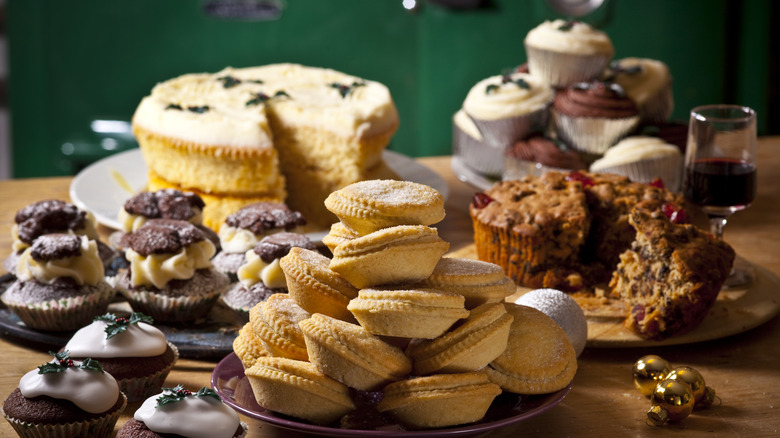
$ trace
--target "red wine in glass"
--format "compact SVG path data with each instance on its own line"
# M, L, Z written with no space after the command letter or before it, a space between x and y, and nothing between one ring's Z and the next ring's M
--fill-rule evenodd
M696 160L687 166L684 191L685 196L693 202L701 206L711 214L720 215L726 215L743 209L750 205L756 195L756 168L755 164L740 160L725 158L705 158Z

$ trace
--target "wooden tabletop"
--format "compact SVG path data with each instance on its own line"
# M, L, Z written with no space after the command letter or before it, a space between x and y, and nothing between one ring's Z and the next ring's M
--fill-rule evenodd
M680 346L627 348L587 348L579 358L579 366L571 391L561 404L542 414L491 434L498 437L545 436L653 437L672 432L711 437L753 437L780 436L780 317L775 317L768 322L744 333L716 340ZM765 269L773 276L780 276L780 136L759 139L758 154L758 192L756 200L750 208L733 216L726 228L725 238L744 259ZM698 370L720 398L720 406L696 411L682 422L656 427L646 425L646 415L651 403L634 389L632 379L632 364L645 354L658 354L676 365L689 365ZM11 248L10 226L16 210L32 202L50 198L67 200L70 177L0 181L0 259L5 259ZM437 227L442 238L450 242L452 251L461 250L472 244L472 226L468 214L468 202L477 189L458 180L451 170L449 157L426 157L417 160L440 175L448 182L450 191L446 206L446 218ZM49 359L48 353L7 337L0 339L0 397L4 398L16 387L21 376ZM166 386L182 384L189 388L208 386L215 363L181 359L167 379ZM295 436L291 432L253 419L243 418L250 426L249 437ZM13 431L5 421L0 426L0 436L14 436ZM120 425L130 418L137 406L131 403L120 421ZM780 290L776 290L775 302L780 299Z

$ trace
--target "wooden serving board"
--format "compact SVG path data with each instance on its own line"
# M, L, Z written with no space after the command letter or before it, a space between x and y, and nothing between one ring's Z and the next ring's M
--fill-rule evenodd
M612 308L605 312L585 311L588 328L587 347L606 348L620 348L677 345L707 341L738 334L756 327L768 321L780 312L780 279L767 269L753 264L738 256L735 261L736 266L750 270L755 280L745 288L725 288L721 290L715 303L701 324L690 332L661 341L650 341L641 338L623 326L624 317L620 315ZM452 252L447 256L477 259L475 248L473 244ZM518 287L517 292L505 300L512 302L532 289Z

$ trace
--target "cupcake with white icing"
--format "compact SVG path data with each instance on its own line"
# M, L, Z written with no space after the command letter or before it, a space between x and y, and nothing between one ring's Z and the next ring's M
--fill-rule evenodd
M21 438L69 438L84 437L97 438L110 437L117 421L127 404L127 400L120 390L116 380L108 373L104 371L98 361L91 359L80 361L71 360L67 351L56 354L53 360L25 374L19 381L19 385L4 402L2 407L3 415Z
M247 435L248 427L233 409L224 404L216 392L205 387L194 393L179 385L173 388L164 388L162 392L146 399L133 416L117 433L116 438L159 438L171 436L191 438L241 438Z
M461 148L460 153L464 163L483 173L491 175L500 175L503 168L503 158L505 149L518 140L522 139L535 130L543 129L547 121L547 110L552 102L554 94L552 89L537 77L524 73L515 73L493 76L480 81L471 88L463 103L463 111L467 117L471 119L478 130L483 142L472 148ZM459 126L466 126L462 121Z
M672 88L672 77L666 64L660 61L646 58L624 58L612 62L605 74L606 80L612 81L620 85L627 95L636 103L640 117L640 124L650 124L667 122L674 108Z
M137 312L126 317L108 313L99 316L90 324L78 330L63 348L76 360L88 357L99 360L104 370L108 372L117 380L122 391L127 397L129 402L140 401L160 391L165 380L179 356L178 350L175 345L167 341L163 332L153 326L153 318Z
M185 221L162 219L153 219L122 239L126 257L130 265L129 269L117 279L117 286L134 310L145 313L159 322L192 322L205 318L220 295L230 282L227 276L215 270L210 260L216 251L214 245L199 228Z
M558 19L553 21L546 21L529 31L524 40L529 70L533 75L539 77L546 83L557 88L564 88L578 82L587 81L599 77L608 65L614 54L614 47L607 34L583 22Z
M94 316L104 313L115 294L115 289L105 281L104 266L99 256L96 241L74 234L47 234L39 237L21 254L16 264L15 271L17 279L0 297L3 303L18 316L21 321L30 328L38 330L55 331L66 331L75 330L90 322Z
M590 172L610 173L627 176L633 181L647 183L660 179L665 187L673 191L679 191L681 187L684 157L677 146L670 144L659 138L647 136L633 136L625 138L606 151L603 157L591 164Z
M246 253L251 250L264 237L275 233L284 232L302 233L307 222L300 212L291 210L285 203L271 202L260 202L247 206L228 216L220 228L218 234L222 248L213 260L214 267L235 281L238 268L246 262Z

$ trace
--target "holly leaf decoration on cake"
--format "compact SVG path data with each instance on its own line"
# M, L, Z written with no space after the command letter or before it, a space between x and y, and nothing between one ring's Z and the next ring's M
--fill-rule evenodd
M223 87L227 89L227 88L231 88L241 83L241 80L229 75L227 76L223 76L216 79L221 82L222 82Z
M137 324L140 322L145 322L151 324L155 323L154 322L153 318L142 313L138 312L134 312L128 317L119 317L112 313L107 313L97 317L93 321L104 321L108 323L105 329L107 335L105 339L109 339L114 336L127 330L130 325Z
M49 352L55 359L55 361L46 363L38 367L38 373L40 374L57 373L62 372L72 367L103 373L103 369L97 360L87 358L77 365L70 357L70 352L66 350L61 352Z
M558 27L558 30L563 31L570 31L578 21L574 20L570 20Z
M206 112L210 110L210 107L207 105L203 105L201 106L187 106L186 110L194 113L201 114ZM184 111L185 109L179 104L171 103L166 106L165 110L175 110Z
M527 81L522 78L518 78L512 79L511 75L506 75L502 77L502 84L512 83L521 88L527 90L531 88ZM497 91L500 87L500 85L494 84L490 84L486 86L485 93L488 95Z
M330 83L329 86L338 90L342 98L346 98L355 88L366 85L365 81L356 81L351 84L347 85L339 83Z
M157 398L157 407L172 403L178 402L184 400L187 396L204 397L213 397L219 400L221 400L220 396L212 389L203 387L194 394L190 390L185 389L183 385L179 384L173 388L163 388L163 394Z
M254 93L253 98L246 102L246 106L251 106L265 103L270 100L275 98L290 97L284 90L278 90L272 97L262 92Z

